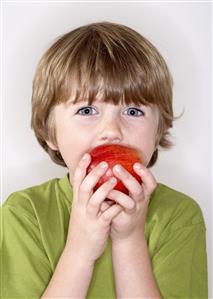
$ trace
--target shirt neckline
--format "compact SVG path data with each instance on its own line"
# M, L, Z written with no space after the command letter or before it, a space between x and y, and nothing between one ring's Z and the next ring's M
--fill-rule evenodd
M63 178L59 179L59 184L60 188L65 195L67 200L68 200L69 204L70 203L72 202L73 194L73 189L71 183L70 185L69 176L69 171ZM159 187L163 186L161 185L163 184L159 183L158 182L157 187L151 196L149 205L152 201L152 199L156 196L154 196L157 190L159 190Z

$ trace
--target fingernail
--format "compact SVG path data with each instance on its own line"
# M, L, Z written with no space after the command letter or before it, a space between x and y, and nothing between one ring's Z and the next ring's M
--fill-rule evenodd
M116 165L114 168L116 171L120 173L121 171L121 166L120 165Z
M139 163L135 163L134 165L135 169L142 169L142 165Z
M135 204L132 200L129 204L130 208L132 208L136 205Z
M89 156L88 152L87 154L86 152L83 157L83 160L86 160Z
M105 162L101 162L100 165L101 168L107 168L108 166L109 165Z
M112 184L116 184L117 182L116 178L113 177L109 179L110 183Z

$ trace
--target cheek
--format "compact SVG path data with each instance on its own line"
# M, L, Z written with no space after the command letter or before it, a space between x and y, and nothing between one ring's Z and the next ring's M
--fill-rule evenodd
M75 130L75 128L72 128L72 132L71 130L63 130L63 134L59 134L58 137L58 144L59 150L69 170L70 174L70 176L73 175L78 164L84 153L88 150L90 142L89 138L86 138L85 134L82 134L82 132L78 130Z
M144 158L143 162L145 166L147 166L155 150L155 148L156 134L154 130L142 130L141 129L140 134L135 134L134 137L134 145L135 143L140 151L141 149L142 154Z
M149 163L153 154L155 149L154 146L148 146L144 147L144 148L142 152L144 158L143 163L146 167Z
M76 164L76 160L77 162L79 158L80 148L78 148L78 144L75 143L70 140L66 140L66 142L62 142L59 146L59 149L62 156L66 164L69 169L74 168Z

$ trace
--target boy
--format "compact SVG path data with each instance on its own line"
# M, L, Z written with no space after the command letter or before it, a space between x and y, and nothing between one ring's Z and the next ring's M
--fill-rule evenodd
M2 298L168 298L207 298L207 273L205 239L205 225L201 210L194 200L164 185L157 183L149 168L156 163L159 147L169 148L171 144L168 131L174 119L172 107L172 79L164 60L157 50L149 41L133 30L125 26L107 22L89 24L76 29L60 37L43 56L38 66L33 84L32 107L32 127L40 144L48 153L53 161L68 168L68 175L62 179L53 179L41 185L32 187L12 194L3 205L3 233L1 255ZM139 163L134 164L134 171L142 178L142 185L137 182L132 175L119 165L113 167L114 178L106 182L93 193L93 188L101 177L107 170L108 166L104 160L87 175L87 168L91 162L90 149L103 144L119 144L133 147L140 150L143 156L143 164ZM121 180L129 192L129 196L114 189L117 179ZM107 199L114 201L113 205Z

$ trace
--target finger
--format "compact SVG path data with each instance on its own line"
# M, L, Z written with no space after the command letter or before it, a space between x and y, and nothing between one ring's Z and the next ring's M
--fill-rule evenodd
M108 196L109 192L116 186L117 182L116 178L112 177L98 188L93 194L90 198L87 205L87 210L90 214L94 216L98 215L99 211L101 206L104 201Z
M108 194L108 198L112 200L113 200L120 205L126 210L130 212L131 211L135 210L136 205L134 200L130 197L122 192L121 192L117 190L113 190Z
M76 168L73 178L73 188L74 192L76 192L81 184L86 175L87 168L89 165L91 161L91 157L90 154L87 153L83 155L83 156L79 162Z
M111 206L111 204L109 204L105 201L103 202L102 203L100 207L100 211L103 212Z
M113 167L113 172L122 182L129 191L132 197L136 200L140 199L141 196L143 192L141 184L123 167L120 165L118 164Z
M100 210L98 214L98 216L99 216L113 204L109 204L105 199L104 203L103 201L100 207Z
M103 213L100 215L99 219L101 223L107 226L110 224L114 217L115 218L123 209L120 205L114 204L116 205L113 205L109 208Z
M150 170L140 163L135 163L133 166L135 172L141 177L142 181L143 190L144 194L145 197L149 197L153 192L156 188L157 187L157 183L155 178L151 172Z
M79 191L80 192L79 201L82 201L87 204L93 192L93 190L96 185L100 179L104 174L106 171L108 167L108 165L107 163L103 161L104 162L99 163L96 167L91 170L91 172L87 174L82 183L80 186Z

